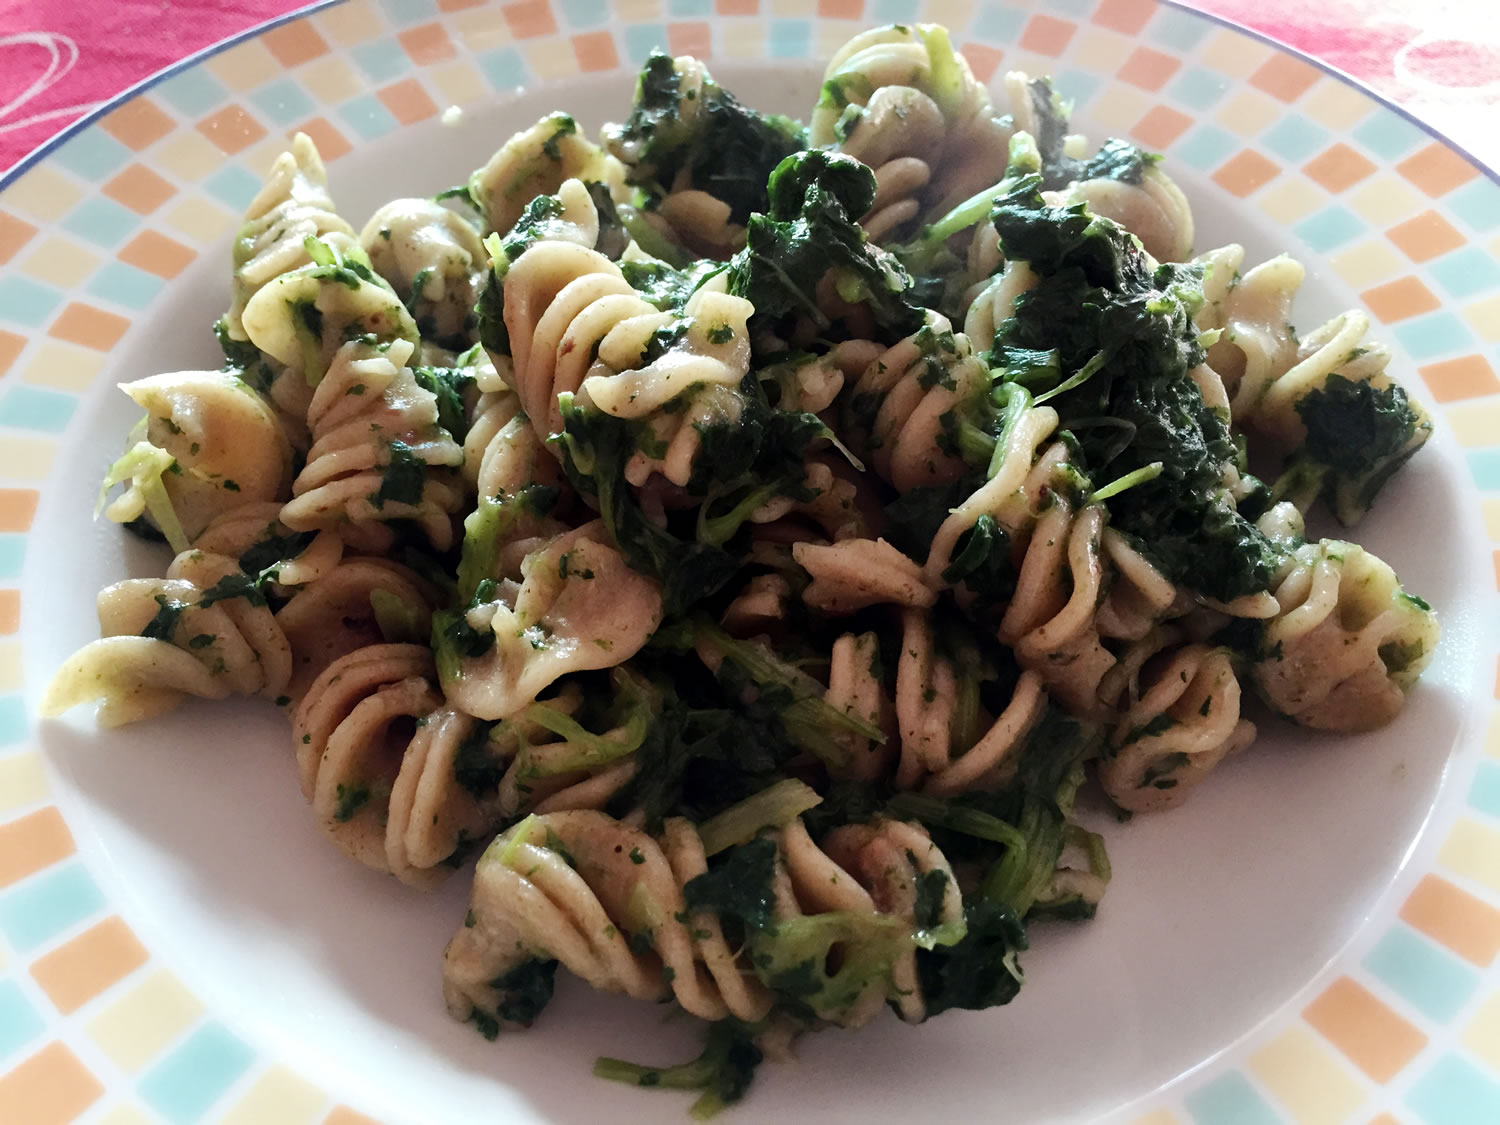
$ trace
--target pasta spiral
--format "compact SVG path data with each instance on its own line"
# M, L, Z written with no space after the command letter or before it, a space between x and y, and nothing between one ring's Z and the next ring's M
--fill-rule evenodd
M423 340L438 340L459 351L473 344L474 309L482 283L487 258L477 232L469 222L436 203L425 199L396 199L378 208L361 233L360 242L375 272L384 278L397 294L407 294L406 301Z
M565 113L552 113L510 138L468 181L467 191L483 218L485 232L505 234L512 229L531 200L554 193L569 179L617 184L623 180L623 169L580 132L574 119Z

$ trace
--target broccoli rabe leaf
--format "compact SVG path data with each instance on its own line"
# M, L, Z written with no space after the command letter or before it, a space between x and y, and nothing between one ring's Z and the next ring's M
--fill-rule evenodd
M708 193L729 206L731 222L744 225L752 213L766 210L767 178L781 160L805 147L805 130L789 118L758 114L706 76L700 90L683 91L682 77L670 56L654 51L640 72L631 114L623 124L605 127L605 147L628 166L627 182L642 187L653 201L663 197L684 171L694 189ZM687 108L683 104L689 97L700 104Z
M381 484L377 491L369 497L374 508L381 509L389 502L414 506L421 501L426 477L426 464L416 452L402 440L391 440L388 450L388 461L382 472Z
M222 317L214 323L213 330L224 357L224 369L237 372L246 383L259 392L267 393L274 378L274 374L264 354L249 340L238 340L231 337L226 320Z
M950 563L942 572L943 581L956 586L962 585L973 598L972 609L981 616L1006 606L1015 592L1019 572L1012 558L1009 534L987 514L979 517L975 525L958 538Z
M761 837L744 844L728 849L709 871L687 882L683 889L684 900L689 910L713 911L722 919L734 919L747 930L760 930L772 926L774 902L773 882L777 852L775 840L769 837Z
M529 1027L553 997L557 960L536 958L524 962L490 982L491 987L502 993L496 1011L500 1020L521 1027Z
M825 284L845 303L865 306L876 338L890 343L917 330L922 325L923 311L909 300L911 278L894 256L868 241L858 221L874 201L875 176L865 165L850 157L815 150L798 153L783 160L769 177L769 211L750 218L746 246L732 258L729 273L730 291L753 302L752 338L768 335L787 340L794 338L799 323L810 324L819 337L837 332L826 310Z
M1036 370L1017 358L1056 351L1060 381L1030 382L1038 402L1046 401L1078 439L1078 469L1105 481L1161 464L1159 474L1109 498L1111 525L1130 536L1170 578L1208 596L1226 601L1268 588L1279 556L1271 542L1240 514L1223 486L1224 467L1238 457L1225 417L1206 405L1189 372L1205 359L1192 318L1202 300L1201 267L1166 264L1155 268L1131 236L1111 221L1093 216L1082 203L1054 208L1043 199L1039 175L1020 176L992 215L1006 257L1028 261L1041 278L1036 286L1016 299L1013 314L998 328L990 359L1004 381L1026 381Z
M1049 77L1030 79L1027 92L1037 123L1035 140L1040 156L1044 190L1060 190L1075 182L1104 178L1139 184L1146 170L1160 161L1160 155L1146 153L1133 143L1116 138L1108 139L1094 156L1084 159L1069 156L1065 150L1065 141L1069 133L1070 107L1056 91Z
M464 402L464 394L475 384L475 377L471 369L422 366L412 368L413 376L417 384L434 395L437 400L439 423L457 441L461 443L467 434L469 426L467 411Z
M980 899L965 903L966 935L954 945L916 950L916 964L928 1019L950 1009L978 1010L1006 1004L1018 994L1023 978L1017 955L1027 948L1026 931L1009 905Z

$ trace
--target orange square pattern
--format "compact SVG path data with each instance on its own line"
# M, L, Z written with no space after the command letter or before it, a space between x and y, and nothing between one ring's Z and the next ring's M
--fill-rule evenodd
M1445 145L1434 141L1396 166L1398 172L1430 197L1439 197L1480 175L1479 169L1458 153Z
M1023 49L1054 57L1060 55L1076 32L1076 25L1069 21L1039 14L1029 21L1020 38L1020 45Z
M1102 0L1092 19L1096 24L1127 34L1135 34L1141 30L1158 7L1158 0Z
M1414 262L1424 262L1457 248L1465 243L1464 236L1435 211L1427 211L1387 231L1387 237Z
M4 375L19 356L26 343L26 339L19 335L0 329L0 376Z
M6 887L71 855L76 851L76 845L59 811L54 807L50 807L0 826L0 887Z
M989 82L999 68L1004 56L1002 50L979 44L968 43L962 46L961 53L968 62L972 71L981 82Z
M1488 360L1481 355L1471 355L1420 367L1419 371L1435 399L1443 403L1483 396L1500 392L1500 381Z
M1174 57L1148 47L1139 47L1130 54L1117 74L1122 80L1151 91L1158 91L1181 67L1180 61Z
M129 322L124 318L79 302L73 302L67 305L48 330L49 336L101 351L108 351L117 343L129 326Z
M438 0L438 7L441 12L452 12L464 10L480 6L487 0Z
M722 16L743 15L755 15L758 11L758 0L715 0L715 10L717 14Z
M31 968L31 974L63 1015L73 1012L145 963L148 953L123 920L116 917L106 920L35 962Z
M152 101L145 97L135 97L103 118L101 125L106 132L134 151L140 151L164 136L174 128L174 121Z
M303 123L298 130L307 134L314 142L324 162L330 162L348 153L353 147L339 130L324 118L318 117Z
M7 1120L32 1125L62 1125L73 1120L101 1096L103 1088L98 1080L63 1043L54 1042L0 1077L0 1105L6 1108Z
M322 1125L382 1125L378 1121L343 1105L334 1107L324 1119Z
M1194 123L1192 118L1168 106L1158 105L1149 111L1131 130L1132 135L1149 147L1158 150L1168 148Z
M613 36L607 30L576 35L573 39L573 48L580 67L584 72L595 72L613 69L619 65L619 58Z
M1348 145L1338 142L1303 166L1303 171L1316 183L1333 193L1341 192L1375 172L1376 165Z
M1362 1071L1377 1082L1387 1082L1404 1068L1427 1044L1427 1036L1354 981L1345 977L1334 982L1304 1010L1304 1018Z
M38 492L30 489L0 489L0 532L24 532L30 529L34 516L38 500Z
M1368 290L1361 294L1361 299L1380 321L1391 323L1435 310L1439 307L1439 301L1423 282L1415 277L1407 277Z
M1385 1112L1372 1119L1367 1125L1402 1125L1398 1118L1397 1119L1393 1113Z
M197 129L228 155L236 154L267 135L266 129L243 109L238 106L231 105L198 123Z
M430 95L416 78L408 78L381 89L378 93L378 98L401 124L410 125L434 116L437 112L437 107Z
M119 260L162 278L170 279L178 275L197 256L193 250L153 230L148 229L141 232L119 252Z
M455 57L456 51L444 28L439 23L430 23L402 31L396 37L416 65L429 65L435 62Z
M817 12L820 17L828 19L857 20L863 18L864 0L819 0Z
M1213 180L1237 197L1244 198L1275 178L1279 174L1280 168L1267 158L1252 150L1244 150L1221 166L1213 175Z
M514 36L519 39L532 38L556 33L557 27L549 0L522 0L520 2L503 5L502 12Z
M6 264L37 232L37 227L5 212L0 212L0 264Z
M18 630L20 613L20 600L19 591L14 589L0 590L0 635L12 635Z
M1285 102L1292 102L1300 97L1318 81L1320 74L1316 68L1288 54L1275 53L1249 78L1252 85Z
M131 164L103 186L103 193L142 215L150 213L158 208L176 192L173 185L153 171L140 164Z
M711 57L711 33L708 23L703 21L670 23L667 28L668 49L674 56L688 54L701 58Z
M262 34L259 39L283 66L290 68L326 54L330 48L309 19L304 18L281 25Z

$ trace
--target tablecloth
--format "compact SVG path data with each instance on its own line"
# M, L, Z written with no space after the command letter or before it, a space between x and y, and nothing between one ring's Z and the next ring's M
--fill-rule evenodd
M173 62L256 25L303 9L306 0L0 0L0 171L8 168L89 110ZM1421 117L1494 168L1500 162L1500 1L1488 0L1195 0L1189 5L1290 44L1342 70Z

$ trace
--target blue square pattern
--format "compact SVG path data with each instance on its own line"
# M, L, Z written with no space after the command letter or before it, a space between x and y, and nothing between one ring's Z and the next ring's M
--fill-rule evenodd
M1390 929L1364 958L1363 965L1373 975L1417 1010L1438 1023L1450 1022L1464 1006L1478 987L1479 974L1410 928L1398 924Z
M48 321L61 303L62 295L55 290L15 274L0 277L0 318L29 327L39 328Z
M260 110L262 114L276 124L285 126L312 116L316 107L309 95L296 83L288 78L261 87L250 96L251 102Z
M204 181L203 186L207 191L237 214L243 211L259 191L262 185L262 180L237 163L228 163Z
M1308 247L1318 252L1328 252L1356 237L1367 229L1364 222L1346 209L1337 205L1332 205L1298 223L1293 229L1297 235Z
M1046 7L1049 14L1055 14L1071 16L1075 18L1083 18L1090 14L1096 6L1096 0L1050 0Z
M26 538L23 534L3 533L0 537L0 578L19 578L24 561ZM10 737L14 732L9 721L10 715L7 709L11 702L10 697L0 697L0 746L17 739ZM24 714L21 730L24 734Z
M1467 452L1466 456L1472 476L1476 485L1483 492L1500 492L1500 447Z
M1156 43L1180 51L1188 51L1194 48L1204 39L1214 26L1207 18L1162 5L1146 30L1147 37Z
M805 59L811 56L811 24L804 20L782 20L773 21L770 28L769 41L769 52L773 58Z
M1225 130L1215 125L1200 125L1192 130L1173 147L1173 159L1183 162L1199 170L1207 170L1219 165L1239 148L1239 141Z
M63 228L101 246L114 248L138 227L139 217L119 203L102 196L95 196L86 200L73 210L61 223Z
M1406 1097L1406 1103L1426 1125L1472 1125L1476 1123L1500 1121L1500 1084L1467 1059L1455 1054L1449 1054L1438 1060L1431 1069L1411 1086Z
M201 117L219 108L229 100L228 90L202 66L187 69L160 83L154 92L183 114L191 118Z
M18 953L28 953L99 911L105 904L104 896L81 862L75 861L26 880L0 897L0 930Z
M1408 154L1428 138L1426 133L1416 125L1391 110L1381 108L1372 114L1352 131L1354 138L1375 154L1388 161L1394 161Z
M479 65L494 88L501 92L509 92L526 84L529 80L529 69L519 51L514 48L504 48L481 54L478 58ZM629 35L627 28L627 40Z
M20 429L59 433L65 428L76 406L77 400L71 395L22 385L11 387L0 399L0 425Z
M378 82L391 81L406 73L410 65L410 59L399 43L391 38L377 40L354 47L350 51L360 69L372 80Z
M1500 764L1489 761L1480 763L1475 779L1471 786L1468 797L1470 806L1496 819L1500 819Z
M1480 246L1471 246L1440 257L1429 265L1429 271L1438 284L1451 296L1462 298L1474 296L1490 289L1500 288L1500 264L1493 255Z
M19 696L0 697L0 746L13 746L29 739L30 723L23 698ZM19 540L19 547L16 552L18 561L23 555L24 547L24 536L14 535L5 538ZM15 573L6 576L18 577L20 569L19 562L14 567ZM6 562L0 557L0 564Z
M131 152L127 147L100 129L87 129L63 145L53 153L52 158L88 182L101 182L114 174L130 160Z
M1242 1074L1231 1072L1216 1079L1184 1098L1184 1105L1195 1125L1280 1125L1282 1119Z
M339 108L339 116L364 140L373 140L395 129L397 124L393 116L375 95L369 94L351 100Z
M203 1119L230 1086L248 1070L254 1060L252 1049L217 1022L209 1022L200 1027L144 1076L138 1088L142 1099L174 1125L190 1125Z
M1481 177L1449 194L1445 201L1459 220L1478 233L1486 233L1500 226L1500 185L1486 177Z
M1001 49L1009 48L1016 42L1027 19L1026 13L1018 9L998 4L984 5L974 23L970 38L981 40Z
M1327 145L1330 136L1327 130L1296 114L1288 114L1260 136L1260 143L1288 162L1300 163L1312 157Z
M867 22L872 26L889 23L913 23L918 15L919 4L918 0L873 0L867 12Z
M1167 87L1168 93L1181 105L1195 111L1200 111L1219 101L1229 88L1230 81L1220 75L1201 67L1193 66L1185 69L1175 77Z
M581 28L592 27L605 23L609 14L607 0L557 0L557 6L562 11L564 20L570 27Z
M1087 104L1093 98L1102 80L1094 74L1074 69L1069 69L1053 74L1055 89L1076 108Z
M14 981L2 981L0 985L0 1064L5 1063L8 1058L40 1035L45 1026L41 1018Z
M160 292L165 284L163 280L151 274L122 262L114 261L105 265L94 277L87 286L88 293L126 307L138 310L146 308Z
M636 24L625 28L623 34L625 50L625 63L633 65L641 65L647 59L653 50L666 50L668 41L665 26L658 24Z
M1464 323L1450 312L1436 312L1394 326L1393 333L1404 348L1418 361L1427 361L1447 354L1466 351L1474 346L1473 334Z
M669 15L674 18L701 16L707 16L713 12L713 0L670 0L668 11Z
M425 20L436 19L439 13L433 0L381 0L381 6L390 21L399 26L403 26Z

